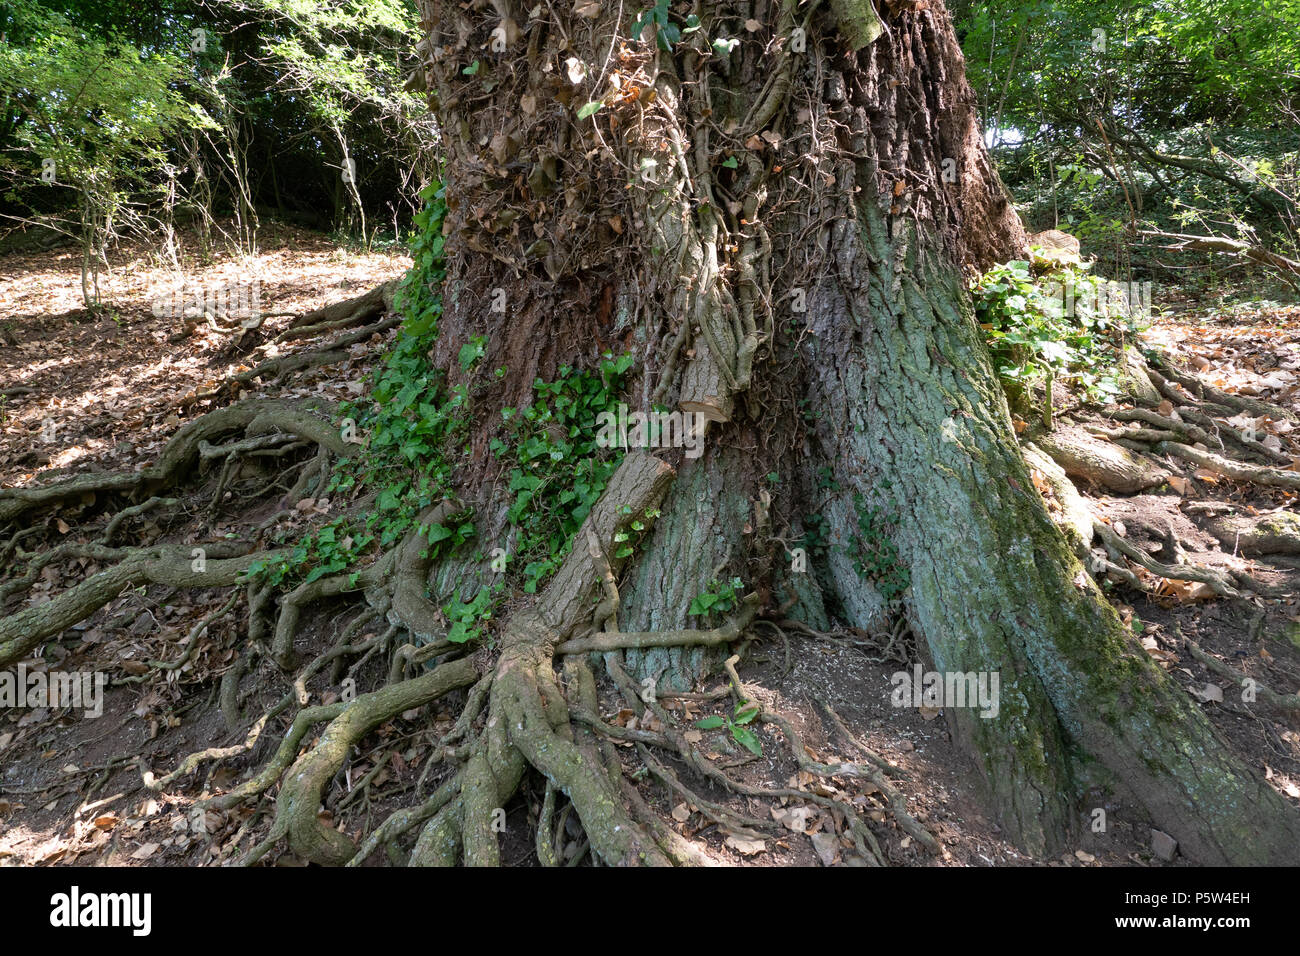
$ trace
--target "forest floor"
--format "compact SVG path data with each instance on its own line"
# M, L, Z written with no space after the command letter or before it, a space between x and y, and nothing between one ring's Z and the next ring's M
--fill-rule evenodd
M184 591L154 585L130 589L50 644L28 670L103 672L109 680L101 716L48 708L0 710L0 865L221 865L245 853L271 826L272 793L227 811L199 810L197 801L230 788L263 765L289 721L282 716L250 751L205 765L160 790L145 787L142 769L162 777L194 751L240 743L248 728L228 732L217 704L217 686L241 639L239 618L224 615L205 631L197 626L227 601L226 589ZM0 439L0 486L20 487L87 470L132 470L152 461L175 429L213 406L194 397L259 361L319 346L335 336L270 347L263 333L252 348L233 348L230 335L203 328L181 338L179 320L153 315L150 300L170 287L170 275L138 249L116 256L103 294L113 309L95 318L81 308L77 253L61 250L0 259ZM711 759L743 783L845 798L872 819L885 857L895 865L1158 865L1147 820L1123 794L1081 793L1081 808L1106 810L1104 831L1081 824L1077 844L1054 859L1027 858L1004 839L939 711L891 707L890 677L908 665L879 659L851 634L818 638L790 635L789 644L759 643L740 665L741 678L766 709L787 715L813 760L831 764L862 758L864 746L897 768L891 782L943 849L932 855L898 827L879 789L862 778L819 778L800 771L770 724L756 729L765 756L750 755L719 731L697 731ZM1198 700L1224 738L1283 793L1300 800L1300 714L1259 710L1187 650L1188 642L1283 694L1300 688L1300 562L1247 560L1205 528L1216 517L1294 510L1296 492L1231 479L1168 460L1171 481L1125 496L1082 484L1079 490L1114 533L1155 554L1165 547L1197 565L1248 570L1283 596L1222 598L1185 581L1156 581L1140 592L1119 577L1110 592L1148 651ZM1191 307L1156 322L1145 337L1228 392L1264 397L1300 412L1300 308L1248 307L1205 313ZM641 794L683 835L719 863L737 865L853 865L836 811L796 798L777 806L712 789L676 766L694 795L728 807L730 820L757 819L725 830L657 779L640 779ZM384 724L366 737L326 792L322 817L353 834L368 831L440 777L423 773L464 699L455 694ZM260 275L264 310L294 315L354 296L406 270L404 255L345 251L312 233L267 229L254 261L223 257L199 274L204 287ZM145 514L135 532L160 541L191 543L241 533L276 513L276 484L245 501L237 485L214 504L213 472L179 490L181 511L162 526ZM236 397L356 397L395 333L391 330L350 346L345 361L308 368L282 381L251 382ZM542 788L533 780L506 810L502 862L535 866L532 831ZM93 557L46 564L33 586L3 612L44 601L99 569ZM329 647L348 624L352 610L326 603L306 612L298 630L304 646ZM689 720L724 712L726 677L708 682L693 699L661 699L668 709ZM261 714L284 693L284 679L263 668L245 700L245 714ZM278 523L281 530L309 529L343 504L308 498ZM1271 448L1300 457L1300 447L1282 422L1260 421L1256 426ZM90 541L104 529L51 517L56 535ZM1096 426L1102 418L1077 406L1058 413L1058 427ZM313 703L331 703L339 693L320 676L307 685ZM381 681L386 665L377 658L356 672L359 685ZM608 723L630 725L636 716L613 705L603 714ZM619 750L628 773L641 765L629 743ZM0 562L0 582L18 574L8 552ZM302 865L286 852L266 858L277 865ZM561 851L577 852L582 836L575 829ZM268 320L265 333L288 326L288 316Z

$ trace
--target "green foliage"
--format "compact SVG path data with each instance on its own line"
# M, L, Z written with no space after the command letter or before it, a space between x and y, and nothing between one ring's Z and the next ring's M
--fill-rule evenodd
M739 602L739 595L743 592L744 586L740 578L734 576L729 582L720 583L715 580L710 582L708 588L693 599L688 610L689 616L705 616L715 613L726 613L736 608Z
M1135 3L1130 0L982 0L978 3L968 1L951 4L973 83L986 97L994 114L1005 85L1007 98L1000 104L1004 127L1035 129L1042 118L1089 103L1105 108L1111 90L1124 99L1137 125L1150 128L1214 117L1224 120L1266 120L1274 104L1293 95L1296 63L1300 63L1300 6L1290 0L1262 5L1255 0L1181 0L1177 3Z
M556 569L570 550L572 537L597 501L622 458L621 449L601 449L597 443L599 414L615 410L632 357L606 355L596 373L563 367L555 382L534 381L532 403L520 413L510 409L508 440L494 439L491 446L496 457L514 462L507 489L515 496L507 515L516 533L515 560L523 563L524 590L530 594ZM616 536L617 558L631 553L627 534Z
M761 706L755 701L744 700L737 703L731 716L710 716L696 721L695 726L701 730L727 729L735 741L758 757L762 755L761 742L755 733L746 726L756 719L761 712Z
M276 207L325 229L349 210L334 204L343 156L358 159L355 195L386 223L406 222L418 209L413 193L436 174L436 129L421 95L402 88L420 32L409 0L347 0L325 4L300 0L50 0L12 0L0 6L0 177L11 184L0 197L0 211L63 226L70 220L92 234L92 247L124 232L148 237L171 221L173 205L218 216L238 209L242 229L255 230L254 205ZM59 176L53 186L40 179L42 159L54 159Z
M464 643L482 638L485 634L485 626L492 619L493 613L499 601L499 594L502 587L499 583L480 588L474 598L467 603L456 596L442 608L450 624L447 639L453 643Z
M61 204L76 207L83 249L83 268L96 275L99 252L124 221L139 224L131 201L136 197L159 202L167 192L161 171L169 160L168 141L191 129L216 128L206 114L192 108L180 91L188 73L178 51L132 46L116 27L93 33L73 19L30 0L19 0L0 17L0 174L15 185L5 193L2 207L52 209ZM52 161L55 178L48 183L40 177ZM86 302L87 306L98 305L97 281Z
M1300 183L1300 132L1294 122L1278 121L1293 112L1300 59L1300 4L1293 0L1182 0L1176 3L1136 3L1129 0L955 0L949 4L1000 174L1018 200L1017 209L1033 231L1057 226L1079 236L1091 251L1115 262L1116 269L1179 267L1178 281L1195 285L1209 278L1209 272L1182 273L1188 259L1147 256L1122 229L1131 222L1156 231L1218 235L1276 245L1279 252L1295 251Z
M855 572L865 580L871 580L885 602L891 602L900 597L910 585L910 571L900 563L897 547L890 536L896 520L897 502L892 497L882 505L869 505L863 495L855 494L854 498L857 526L845 553L852 559ZM885 482L881 489L887 492L890 486Z
M468 428L468 395L465 386L446 388L445 376L429 364L428 354L437 338L442 306L440 287L446 273L441 224L446 213L445 196L441 186L429 186L421 194L427 205L415 219L417 230L410 249L414 263L396 297L396 305L405 318L394 347L375 372L368 404L343 409L343 415L356 417L358 429L370 435L365 455L354 456L335 482L339 490L349 490L355 483L379 490L371 523L376 529L380 546L388 547L411 529L419 512L443 498L449 490L452 465L445 453L451 442Z
M482 336L475 336L463 345L458 354L458 363L463 371L468 371L485 353L486 338Z
M653 27L658 46L667 52L686 35L694 32L700 28L700 22L697 14L690 14L681 26L670 18L670 0L656 0L654 6L640 14L633 25L633 35L638 37L647 26Z
M345 571L374 548L388 549L414 527L419 514L448 493L452 467L445 450L468 426L467 392L463 387L446 389L444 377L428 363L428 354L437 337L442 305L440 286L446 272L441 225L446 212L444 191L434 184L422 191L425 207L416 217L417 232L410 246L414 265L403 281L395 302L404 317L395 345L373 374L369 402L343 406L341 414L354 419L359 432L370 434L366 452L346 459L327 488L327 493L354 493L362 488L375 493L373 508L361 519L337 519L297 542L289 559L273 567L252 570L276 586ZM448 555L474 535L474 525L467 515L427 530L431 556Z
M350 524L340 518L297 542L288 560L252 571L277 587L353 569L365 555L390 548L415 527L420 512L450 494L454 467L465 456L472 395L470 385L448 386L444 375L427 359L437 338L442 305L440 288L446 273L441 225L447 209L442 188L428 187L411 247L414 265L404 279L396 303L404 318L395 344L373 376L367 401L344 407L341 415L354 418L358 432L369 436L366 453L346 460L327 492L374 495L370 512ZM508 489L515 496L508 512L523 589L532 593L555 570L571 548L573 537L621 460L621 452L598 447L598 415L616 406L632 358L607 355L595 373L563 367L555 382L534 381L532 404L522 411L504 409L507 441L493 439L493 454L513 461ZM449 623L449 640L460 643L483 638L504 593L505 581L481 586L469 601L457 594L442 607ZM430 558L449 556L474 536L472 516L461 513L439 526L421 529L428 537ZM633 536L645 530L655 513L632 517L616 536L615 558L631 554ZM456 360L463 371L472 371L486 355L486 338L477 335L462 345Z
M983 330L995 366L1001 378L1020 393L1039 380L1058 378L1077 382L1089 397L1100 400L1118 393L1116 371L1128 343L1133 340L1139 327L1137 317L1130 310L1115 307L1111 285L1090 273L1090 265L1064 264L1035 277L1029 262L1017 260L996 266L975 280L971 288L977 321Z
M812 513L804 516L803 522L805 529L804 535L799 539L798 546L804 548L808 555L813 556L825 553L829 546L830 536L829 523L825 517L818 513Z
M10 35L0 40L0 93L10 110L18 110L29 122L16 124L15 142L33 153L32 176L39 176L39 159L50 158L56 161L59 182L106 195L140 182L140 173L163 158L159 147L167 134L184 126L202 123L174 88L186 72L176 53L139 50L112 33L94 37L69 19L26 1L13 8Z

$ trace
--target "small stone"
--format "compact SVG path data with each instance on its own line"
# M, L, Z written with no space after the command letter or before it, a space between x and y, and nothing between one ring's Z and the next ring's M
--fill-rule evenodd
M1151 832L1151 845L1152 853L1158 858L1166 862L1172 862L1177 848L1177 841L1166 833L1153 828Z

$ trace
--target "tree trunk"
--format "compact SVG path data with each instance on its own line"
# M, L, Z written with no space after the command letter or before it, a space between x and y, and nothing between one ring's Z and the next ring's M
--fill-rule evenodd
M428 861L496 859L485 821L531 765L567 793L607 862L662 861L554 705L567 699L551 669L556 646L600 626L589 610L602 591L604 554L624 508L659 500L659 522L627 565L610 559L618 626L646 633L696 627L686 608L713 578L740 577L766 612L823 622L829 610L866 629L903 614L937 671L999 674L1000 711L987 720L972 709L944 708L953 730L979 768L993 809L1027 850L1059 852L1080 818L1076 782L1080 761L1099 761L1146 806L1153 820L1200 863L1300 863L1300 816L1217 739L1203 715L1147 657L1072 554L1031 482L963 289L963 272L1022 252L1025 235L986 156L950 20L942 5L889 4L881 21L869 0L723 2L670 9L669 21L634 37L625 5L421 1L424 62L447 153L449 295L434 359L457 383L459 349L474 336L486 337L485 367L506 367L504 380L480 396L463 497L477 506L486 552L503 530L504 499L487 450L505 408L528 403L534 378L551 378L562 365L593 368L603 351L632 352L639 374L628 404L645 411L658 402L708 418L704 456L629 453L550 587L505 628L484 749L470 760L459 795L428 824L415 855ZM680 647L628 652L626 667L680 689L718 658L714 650ZM801 575L796 544L819 512L833 532ZM692 11L701 18L700 29L674 37ZM505 316L491 309L505 291Z

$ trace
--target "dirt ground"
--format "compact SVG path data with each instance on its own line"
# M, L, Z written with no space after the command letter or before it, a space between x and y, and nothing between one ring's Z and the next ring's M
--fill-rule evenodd
M145 786L197 750L238 745L248 730L227 731L217 704L217 681L237 656L238 618L224 617L205 631L198 626L228 599L226 590L180 592L154 586L128 591L61 637L32 668L104 671L111 680L100 717L45 708L0 710L0 865L222 865L240 856L269 830L274 791L229 812L203 811L195 803L246 778L269 758L289 720L278 716L252 749L202 766L160 790ZM230 337L205 328L180 339L177 320L153 315L149 302L174 280L139 250L124 249L114 260L104 291L112 310L92 317L80 305L78 256L61 250L0 259L0 428L0 483L17 488L79 471L136 469L151 460L176 428L210 407L186 399L228 375L296 348L319 347L324 339L283 346L232 348ZM778 640L765 634L750 649L739 673L751 695L787 717L810 758L830 764L863 759L868 750L893 767L888 780L943 848L931 855L896 824L881 788L859 777L816 778L799 770L775 725L754 726L763 755L744 750L723 730L696 731L723 767L745 783L844 797L870 817L887 860L907 866L1166 866L1152 851L1150 824L1126 796L1097 785L1081 794L1078 844L1053 859L1026 858L1002 837L969 764L955 747L941 712L891 707L889 677L907 665L874 659L872 648L846 634ZM1157 552L1172 532L1187 560L1213 567L1244 567L1291 594L1283 598L1217 599L1174 584L1155 597L1112 582L1110 591L1150 652L1198 701L1225 739L1287 796L1300 801L1300 713L1262 709L1185 652L1186 640L1282 693L1300 691L1300 567L1241 558L1204 530L1207 515L1295 509L1293 492L1216 479L1170 462L1186 481L1125 497L1081 487L1116 533ZM659 778L639 773L640 792L674 828L719 863L735 865L861 865L832 809L794 796L780 805L721 793L665 759L699 797L723 805L734 824L724 830ZM1147 339L1212 374L1222 388L1264 396L1300 411L1300 308L1258 307L1204 314L1189 310L1156 322ZM438 785L451 770L430 760L464 701L455 694L383 725L357 749L326 795L324 817L356 836ZM358 294L407 268L404 255L343 250L309 233L279 227L263 233L261 254L250 261L226 256L196 274L204 286L259 275L273 331L295 314ZM180 518L151 528L148 514L136 525L163 541L186 541L248 529L270 510L213 504L210 479L185 491ZM355 397L392 332L353 346L348 360L247 389L248 395ZM536 866L532 827L543 796L535 779L505 812L502 862ZM343 605L315 608L300 625L300 641L323 648L335 640L357 612ZM45 566L24 600L38 603L99 569L93 558ZM724 678L700 688L695 699L663 699L664 705L692 720L731 712ZM243 713L261 714L286 692L284 677L269 672L253 674ZM384 662L376 657L354 672L362 688L382 681ZM324 673L306 685L314 704L338 699ZM562 850L575 864L590 864L576 826ZM335 507L326 501L285 520L305 527ZM609 723L634 720L603 687ZM642 765L631 743L619 748L629 773ZM1278 447L1300 456L1293 437L1281 429ZM265 862L288 867L302 863L283 851ZM381 850L367 864L388 863Z

